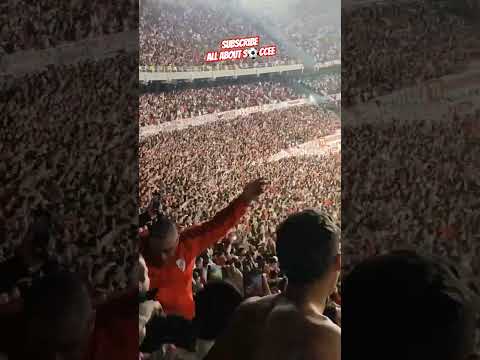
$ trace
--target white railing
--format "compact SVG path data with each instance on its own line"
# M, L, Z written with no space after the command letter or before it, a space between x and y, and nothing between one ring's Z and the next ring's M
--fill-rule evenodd
M255 62L249 63L218 63L214 64L192 65L139 65L139 72L182 72L222 70L233 70L237 69L258 68L276 66L289 65L293 65L298 63L296 61L290 60L291 61L269 62L265 62L259 63Z
M270 73L279 73L291 71L304 71L304 64L294 64L292 65L281 65L266 67L243 68L225 69L211 69L210 71L200 70L177 72L140 72L139 77L140 81L163 81L167 82L179 80L211 79L226 77L233 77L249 75L258 75Z
M256 63L242 63L238 64L232 63L218 63L214 65L190 65L186 66L164 65L143 65L139 66L139 72L151 73L168 72L193 72L206 71L231 70L259 68L266 68L289 65L298 65L298 61L290 60L291 61ZM323 63L319 63L315 64L314 69L319 70L337 65L341 65L341 59L336 59L338 60L327 61Z

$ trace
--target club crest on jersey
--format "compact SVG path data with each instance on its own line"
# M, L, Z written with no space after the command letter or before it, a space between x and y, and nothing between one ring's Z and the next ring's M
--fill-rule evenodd
M184 259L178 259L176 262L177 267L183 272L185 271L186 267L186 263Z

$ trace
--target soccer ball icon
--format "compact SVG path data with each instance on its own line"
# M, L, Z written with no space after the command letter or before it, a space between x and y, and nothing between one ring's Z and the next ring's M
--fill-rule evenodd
M248 54L249 58L254 59L256 59L258 53L256 49L255 48L251 48L249 49L248 50Z

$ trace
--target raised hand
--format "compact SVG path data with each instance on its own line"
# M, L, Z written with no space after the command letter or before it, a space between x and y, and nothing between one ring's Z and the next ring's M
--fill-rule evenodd
M259 196L265 192L269 185L269 183L266 179L262 178L260 178L251 182L246 185L241 196L243 200L247 201L248 202L252 202L258 199Z

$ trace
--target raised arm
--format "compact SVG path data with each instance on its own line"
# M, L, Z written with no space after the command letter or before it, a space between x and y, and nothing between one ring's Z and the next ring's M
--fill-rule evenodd
M181 239L187 247L191 247L191 251L194 256L198 256L209 247L212 246L226 236L231 229L238 224L252 202L256 200L265 190L268 184L265 179L258 179L246 185L241 195L234 200L224 209L215 215L213 219L200 225L194 226L182 232Z

